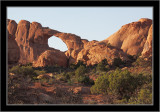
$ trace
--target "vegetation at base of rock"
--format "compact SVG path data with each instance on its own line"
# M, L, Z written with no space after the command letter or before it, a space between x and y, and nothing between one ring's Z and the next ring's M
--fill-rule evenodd
M118 67L119 67L124 64L125 64L120 57L116 57L118 58L114 58L112 65Z
M107 73L103 75L98 77L95 82L95 86L94 84L91 88L91 93L94 94L113 94L117 96L119 100L120 99L124 99L123 100L128 102L129 100L135 92L136 89L140 88L146 84L147 83L151 83L152 81L151 75L144 76L143 74L134 75L132 74L127 70L121 71L120 69L116 69L116 70L110 73ZM141 90L143 93L140 94L145 94L145 93ZM144 91L148 91L148 92L150 91L146 90ZM147 92L146 94L148 94ZM141 96L142 98L142 95Z
M145 60L144 58L140 57L139 56L133 64L135 66L140 66L145 67L153 65L152 64L152 59Z
M85 66L86 68L86 64L84 64L84 62L80 60L78 60L78 61L75 65L74 63L69 65L69 68L74 69L76 69L81 66Z
M81 76L85 76L84 75L87 71L86 67L82 65L80 65L75 71L75 75L77 78Z
M108 63L106 59L105 59L103 60L97 65L96 70L99 71L107 71L106 65L107 67Z
M83 84L86 85L94 85L94 81L93 80L88 77L90 76L81 76L77 78L78 82Z
M24 76L24 77L28 76L32 79L34 80L34 78L35 80L38 75L46 73L45 71L41 70L34 70L32 66L27 66L29 65L25 66L21 66L17 65L18 66L13 66L10 70L9 68L9 73L13 73L18 76Z

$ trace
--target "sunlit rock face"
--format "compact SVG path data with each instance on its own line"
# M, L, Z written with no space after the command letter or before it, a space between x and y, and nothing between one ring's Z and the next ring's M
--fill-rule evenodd
M80 51L78 50L83 48L84 43L82 42L80 37L73 34L66 33L62 33L58 31L50 29L47 27L41 27L43 26L39 23L35 22L30 23L30 22L25 20L21 20L18 24L14 22L14 24L9 24L8 27L9 34L15 33L14 34L14 38L12 39L16 42L13 43L17 43L19 50L20 54L18 59L17 57L17 61L22 64L31 63L35 62L37 66L37 63L40 57L44 52L48 50L52 50L53 51L51 56L55 53L55 56L59 56L56 54L65 54L65 53L55 49L48 46L48 40L51 36L55 36L61 39L67 46L69 51L72 51L69 53L75 54L74 53ZM11 57L10 55L14 53L17 54L18 50L12 52L11 50L10 52L10 48L12 48L16 45L12 45L13 42L10 42L11 39L9 38L8 42L10 43L8 49L9 47L9 60L13 60L11 59L15 56ZM75 62L75 58L73 54L72 57L74 63ZM65 55L64 61L65 64L67 56ZM60 64L58 65L63 65L64 67L64 64ZM40 65L42 66L42 62ZM13 35L8 35L11 36ZM73 51L73 53L71 52ZM56 59L55 57L54 59ZM56 64L58 64L57 62ZM70 57L70 54L69 55Z
M142 57L147 57L145 58L149 57L152 57L152 41L153 35L152 37L153 33L152 24L151 26L148 33L147 39L144 45L144 47L142 53Z
M95 42L97 43L92 43L92 46L90 42L89 45L91 47L87 47L81 50L77 57L77 61L80 60L84 62L88 65L92 65L97 64L102 61L102 60L107 59L108 63L112 64L112 63L115 57L116 58L120 57L123 61L127 61L129 60L126 53L125 53L120 49L113 46L110 46L106 44L108 43L100 42Z
M107 59L110 64L114 58L119 57L123 60L128 60L127 54L134 55L141 53L145 56L148 52L151 53L152 45L152 20L143 18L138 21L130 23L122 26L122 28L105 40L99 42L95 40L89 41L78 36L74 34L69 33L65 33L45 27L43 27L40 23L36 22L31 23L25 20L21 20L18 24L12 20L7 20L8 38L8 56L9 62L26 64L27 63L33 63L33 66L57 65L66 67L70 64L78 62L78 60L82 60L88 65L92 65L96 64L100 62L104 59ZM64 52L55 49L48 46L48 39L53 36L55 36L61 39L66 45L68 49L66 52Z
M144 45L147 39L148 33L150 28L152 24L152 20L144 18L140 19L139 21L130 23L123 26L116 32L105 40L104 41L108 42L113 46L118 47L116 48L121 48L124 52L131 55L135 55L140 54L143 50Z
M41 67L46 66L51 66L56 65L60 66L67 67L67 59L66 55L62 52L58 50L47 50L41 54L38 58L39 59L32 64L36 67L41 66Z

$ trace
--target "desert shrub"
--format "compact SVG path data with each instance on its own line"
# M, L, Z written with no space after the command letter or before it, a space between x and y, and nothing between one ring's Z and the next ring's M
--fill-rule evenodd
M117 67L121 67L119 66L124 64L124 63L120 57L116 58L114 58L112 65Z
M75 74L74 72L68 72L66 73L64 72L60 74L56 77L62 81L68 82L72 79Z
M124 97L128 99L132 92L133 93L137 86L137 82L135 82L135 80L133 76L131 76L131 74L128 70L122 71L120 69L116 69L116 70L110 73L108 73L104 75L98 77L95 82L95 86L94 84L91 88L91 92L94 93L99 93L108 94L108 93L112 94L116 94L120 98Z
M77 68L81 66L85 66L86 68L86 64L84 64L84 62L80 60L79 59L77 65L76 63L76 68Z
M136 96L133 96L129 99L128 104L152 104L152 82L151 82L147 84L144 84L138 92Z
M93 80L89 78L90 77L85 75L85 74L87 71L86 67L82 65L81 65L76 69L75 73L75 77L78 82L86 85L93 85L94 83L94 81Z
M92 94L98 93L97 94L101 93L105 93L104 94L108 92L107 89L108 91L109 86L108 75L110 74L106 74L106 75L101 76L96 79L95 84L90 88L92 89L90 89Z
M38 75L43 74L47 73L46 72L42 70L43 71L38 70L34 70L34 72Z
M70 63L69 68L74 69L76 69L76 67L77 69L76 64L71 64Z
M101 71L106 71L107 70L106 65L108 65L108 63L106 59L103 60L97 65L96 70Z
M84 75L87 71L88 70L84 67L86 66L81 65L76 69L75 74L75 75L77 78L81 76L85 76Z
M10 69L9 70L10 73L15 73L13 74L20 75L26 77L28 76L32 79L36 79L37 76L41 74L44 74L45 72L46 71L35 70L31 67L33 66L15 66Z
M60 74L59 79L62 81L68 82L66 81L70 80L70 78L69 74L63 72L63 73Z
M8 71L14 73L18 75L27 76L28 75L32 77L36 75L38 75L34 72L34 68L33 70L32 66L20 66L22 67L18 66L15 66L13 67Z
M20 74L20 66L16 65L18 66L14 66L10 69L9 70L10 73L19 74Z
M86 64L82 63L84 62L80 60L79 59L77 63L70 64L69 67L69 68L74 69L76 69L81 66L85 66L86 68Z
M105 64L104 66L102 62L101 62L97 65L96 70L99 71L105 71Z
M85 85L93 85L94 83L94 81L93 80L88 77L90 76L81 76L78 78L78 82L79 82Z
M131 73L127 70L121 71L120 69L116 69L115 71L110 74L108 79L110 83L109 86L110 92L113 94L117 94L119 96L127 98L133 93L137 86L137 82L135 82L135 80L133 76L131 76Z
M135 66L147 67L152 65L152 59L145 60L143 57L138 57L134 63L132 64Z
M135 61L137 57L134 55L128 55L128 57L131 61Z
M32 63L27 63L23 66L32 66Z

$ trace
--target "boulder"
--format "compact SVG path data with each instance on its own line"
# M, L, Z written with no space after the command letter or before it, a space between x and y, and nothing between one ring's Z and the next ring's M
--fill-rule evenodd
M36 62L35 60L33 63L33 66L35 67L42 66L40 67L47 66L57 65L65 67L67 66L67 59L66 55L62 52L58 50L47 50L39 56Z

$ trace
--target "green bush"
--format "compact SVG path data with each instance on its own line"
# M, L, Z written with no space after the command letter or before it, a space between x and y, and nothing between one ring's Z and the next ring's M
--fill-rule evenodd
M94 83L94 81L93 80L88 77L90 76L81 76L78 78L78 82L79 82L85 85L93 85Z
M116 58L114 58L112 65L117 67L121 67L119 66L124 64L124 63L120 57Z
M69 65L69 68L74 69L76 69L81 66L85 66L86 68L86 64L83 63L83 61L79 60L78 61L75 65L75 63Z
M85 66L86 68L86 66L83 61L78 60L78 64L77 62L76 67L77 68L81 66Z
M64 72L60 74L60 78L61 76L60 80L67 82L72 79L75 74L74 72L70 72L64 73Z
M147 67L152 65L152 59L146 60L144 58L140 57L139 56L133 64L135 66Z
M75 74L75 75L77 78L81 76L85 76L84 75L87 71L88 70L84 67L86 66L81 65L76 69Z
M133 76L131 76L131 73L127 70L121 71L120 69L116 69L115 71L110 74L108 79L110 83L109 84L109 88L111 93L113 94L117 94L119 96L127 98L133 93L137 86L137 83L135 81Z
M91 88L91 92L94 93L101 93L105 94L107 93L116 94L117 96L129 98L127 97L131 95L130 94L134 91L137 86L137 84L134 79L133 76L131 76L130 72L128 70L122 71L120 69L116 69L114 72L108 73L104 75L97 78L95 82L95 86L94 84Z
M95 84L90 88L92 89L90 89L92 94L98 93L96 94L104 93L104 94L108 92L109 85L108 76L110 74L106 74L102 76L101 76L96 79Z
M152 82L151 82L147 84L144 84L139 91L137 96L133 96L129 99L128 104L152 104Z
M99 71L106 71L107 70L106 65L108 65L108 63L106 59L103 60L97 65L96 70Z
M20 66L22 67L18 66L15 66L13 67L8 71L14 73L18 75L20 75L27 76L27 75L31 76L38 75L34 72L34 68L33 70L32 66Z
M32 79L37 79L34 77L36 77L41 74L44 74L45 72L46 71L35 70L31 67L33 66L16 66L12 67L9 71L11 73L15 73L13 74L24 76L24 77L28 76Z
M105 71L105 67L101 61L97 66L96 69L98 71Z

